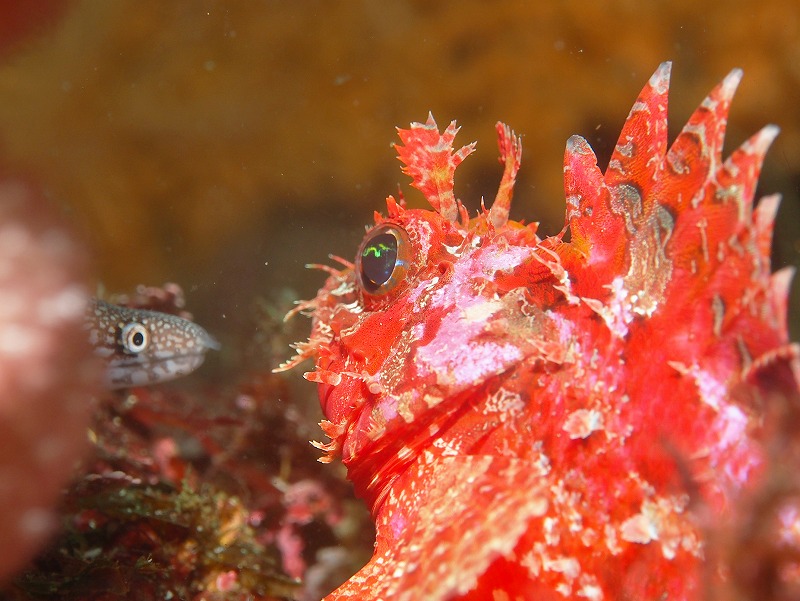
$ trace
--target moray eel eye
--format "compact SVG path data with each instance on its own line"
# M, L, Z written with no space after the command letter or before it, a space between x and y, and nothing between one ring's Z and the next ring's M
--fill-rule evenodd
M382 296L394 290L404 279L408 271L410 246L405 230L393 225L381 225L369 231L361 245L356 261L356 271L360 285L365 292L374 296Z
M142 352L148 347L150 340L150 336L148 331L142 323L132 322L127 324L122 328L121 335L121 342L125 351L132 354L138 354Z

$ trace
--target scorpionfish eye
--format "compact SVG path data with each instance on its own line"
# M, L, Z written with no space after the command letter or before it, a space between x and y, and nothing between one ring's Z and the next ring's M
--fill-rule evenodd
M124 350L132 354L136 354L140 353L146 349L149 343L149 332L143 324L136 322L130 322L123 327L121 333L121 342Z
M360 287L367 293L374 296L382 296L392 291L405 279L409 266L410 245L407 233L400 227L393 225L379 225L368 232L360 247L356 260L356 271Z

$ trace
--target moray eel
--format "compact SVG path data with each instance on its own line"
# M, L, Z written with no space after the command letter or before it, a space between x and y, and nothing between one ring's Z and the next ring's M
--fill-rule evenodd
M107 386L112 389L149 385L174 379L189 374L202 364L207 350L211 349L218 350L221 345L202 328L192 322L174 315L153 311L133 309L111 304L97 299L91 299L86 314L86 328L95 354L103 360L106 366L105 381Z

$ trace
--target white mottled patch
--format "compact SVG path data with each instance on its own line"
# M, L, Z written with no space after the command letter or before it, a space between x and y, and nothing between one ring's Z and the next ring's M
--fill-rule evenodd
M481 299L475 299L444 315L439 331L433 340L426 345L419 348L417 354L417 367L419 375L435 374L439 385L472 386L484 380L487 376L502 372L510 365L519 361L523 357L520 349L514 345L501 342L485 341L477 342L476 338L485 332L486 320L474 321L476 314L494 309L494 305ZM465 318L472 310L472 319Z
M501 422L505 422L509 416L522 411L526 407L519 393L500 388L494 393L488 397L485 403L485 411L488 413L494 413L498 414Z
M720 440L725 446L735 445L745 438L748 424L748 418L741 408L735 405L727 405L720 413L722 425L721 429L722 433Z
M463 310L463 318L471 322L484 323L496 313L502 310L504 306L502 302L498 300L493 300L474 304Z
M729 402L728 385L709 372L695 365L687 366L679 362L670 362L671 366L684 376L692 378L698 390L700 400L717 412L717 417L714 423L713 434L715 438L710 444L719 450L737 448L746 437L750 420L745 412L738 406ZM756 466L756 462L751 459L746 461L727 463L725 469L726 475L733 481L741 484L747 481L752 469Z
M581 576L581 566L577 559L563 555L551 556L547 547L544 543L538 542L533 544L533 549L520 559L520 565L526 568L528 572L534 580L538 579L543 572L559 573L564 580L555 586L563 595L567 596L571 595L575 581Z
M554 517L546 517L543 521L543 532L546 544L550 546L557 546L561 540L558 520Z
M506 246L495 250L483 253L480 257L480 263L481 271L491 275L498 271L507 272L511 271L529 259L534 255L534 249L529 247L513 246Z
M545 569L563 574L567 580L572 581L577 578L580 573L580 564L575 558L569 557L559 557L550 560L544 564Z
M604 303L598 299L588 298L582 298L583 302L602 318L611 332L619 338L624 338L628 332L628 325L634 319L633 306L637 298L626 289L623 277L616 277L607 287L612 293L608 302Z
M566 419L563 426L563 430L567 432L572 440L581 439L585 439L593 432L604 429L604 419L602 413L594 409L589 410L585 409L578 409L570 414Z
M483 380L486 374L498 373L507 366L522 359L522 354L516 346L508 344L485 343L478 345L474 345L468 354L465 361L451 365L451 373L457 385L467 385L477 381Z
M622 156L629 157L633 156L634 150L635 148L630 135L626 139L626 144L617 144L615 148L616 152L622 155Z
M606 524L604 528L605 540L606 546L612 555L617 555L622 552L622 547L620 546L617 531L611 524Z
M541 574L541 562L537 555L532 550L523 555L519 562L522 567L526 568L530 575L535 579Z
M458 456L462 454L462 450L460 449L460 445L455 441L450 440L446 441L441 438L437 438L432 442L432 446L438 448L442 449L442 456Z
M727 395L727 388L724 383L708 372L699 368L695 364L690 371L691 375L694 379L703 402L717 411L719 411L721 406L726 403Z
M581 584L580 588L576 592L577 596L585 598L591 601L601 601L605 598L601 587L595 577L589 574L583 574L580 580Z
M698 557L702 552L702 545L698 536L683 515L688 502L688 497L684 495L679 497L647 499L642 502L640 512L624 521L620 528L620 535L623 540L638 544L646 544L656 541L660 543L662 554L666 559L673 560L680 548Z
M653 520L653 516L643 511L627 519L620 527L620 534L622 539L629 542L641 544L645 544L658 539L658 529L657 525Z
M356 287L354 282L346 279L342 279L339 284L336 288L330 291L331 296L341 297L348 296L356 291Z

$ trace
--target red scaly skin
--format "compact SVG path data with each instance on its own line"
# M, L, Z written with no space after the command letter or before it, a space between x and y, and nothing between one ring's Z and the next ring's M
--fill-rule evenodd
M724 518L767 469L761 401L771 392L797 394L798 352L787 340L786 315L790 269L771 274L768 254L778 197L765 197L754 210L751 203L763 157L778 128L766 126L723 162L721 150L729 105L742 72L735 70L708 95L668 150L666 125L669 63L658 68L633 106L605 175L584 138L569 139L564 162L567 215L563 233L540 240L535 227L507 220L521 153L519 138L498 123L503 179L494 205L471 220L453 193L454 170L474 146L454 150L455 122L441 134L432 118L400 131L400 161L434 210L409 210L389 196L386 216L377 215L354 264L334 271L316 297L299 308L313 311L313 333L288 366L314 355L317 368L305 377L318 383L328 442L324 462L340 456L354 485L376 516L377 538L373 559L328 599L699 599L708 573L725 580L725 566L704 567L704 519ZM379 255L388 259L387 274L376 276L370 261ZM380 245L395 239L397 260Z

